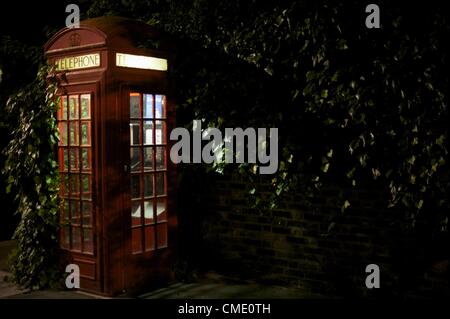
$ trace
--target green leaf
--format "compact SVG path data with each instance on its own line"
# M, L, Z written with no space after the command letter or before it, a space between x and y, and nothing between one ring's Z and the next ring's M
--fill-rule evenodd
M345 200L345 201L341 208L341 213L343 213L349 206L350 208L350 202L347 200Z

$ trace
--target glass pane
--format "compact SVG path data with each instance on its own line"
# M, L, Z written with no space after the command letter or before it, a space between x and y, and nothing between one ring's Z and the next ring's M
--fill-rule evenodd
M70 170L73 171L78 171L79 169L79 158L78 160L79 153L79 149L77 148L70 148Z
M80 202L77 200L71 200L70 202L71 208L70 206L71 212L71 219L72 219L71 223L74 224L80 225L81 224L80 207Z
M131 172L137 172L141 171L140 150L140 148L138 148L134 147L136 148L131 148L130 153L130 160Z
M83 94L85 95L81 95L81 118L86 119L90 118L90 116L91 110L90 112L91 107L90 98L91 98L90 94Z
M166 143L165 128L165 121L156 121L156 144L162 144Z
M134 199L140 198L140 175L131 175L131 198Z
M69 176L70 190L71 194L69 195L72 197L79 197L79 188L80 190L79 183L79 175L75 174L70 174Z
M137 226L141 225L141 208L140 201L133 201L132 204L131 219L132 217L132 226Z
M62 113L60 118L63 120L67 120L67 110L68 112L67 105L67 96L61 96L60 100L60 104L61 112Z
M153 148L151 147L145 147L144 150L144 171L153 171L154 168L153 163Z
M167 247L167 223L157 224L157 248L160 248Z
M164 195L165 193L165 173L157 173L156 176L156 195Z
M68 196L69 192L69 179L67 174L61 174L60 177L61 182L60 185L60 190L63 197L64 197Z
M76 95L72 95L70 96L69 97L69 115L70 119L78 119L79 117L78 111L79 113L78 96Z
M72 227L72 250L81 251L81 231L79 227Z
M145 213L144 218L145 216L145 223L146 225L155 223L154 222L153 209L153 201L144 201Z
M142 228L138 227L140 228L136 228L132 229L132 253L138 253L142 252L142 232Z
M154 226L149 226L145 227L145 249L146 251L150 251L155 249L155 239Z
M65 249L69 249L70 239L70 228L69 226L65 226L61 228L60 244L61 248Z
M67 171L68 169L68 150L60 147L58 151L58 157L59 170L60 172ZM67 163L66 161L67 159Z
M165 96L163 95L156 95L155 98L155 117L157 118L161 118L165 117Z
M167 215L166 211L167 211L166 207L167 207L165 198L160 198L158 199L157 200L156 210L157 216L157 222L160 222L167 221Z
M143 99L144 113L144 117L147 118L153 118L153 95L149 94L144 94Z
M153 143L153 122L151 121L144 121L144 132L143 130L144 138L144 144L147 145L152 145Z
M63 218L65 222L69 222L70 215L69 214L69 202L68 200L64 200L63 208L63 212L64 214Z
M91 197L92 190L91 189L91 176L89 175L81 175L82 189L82 197L85 199L90 199Z
M140 122L138 121L131 121L130 124L130 144L133 145L137 145L141 144L140 141Z
M90 122L86 121L82 121L81 124L81 145L88 146L90 145L91 137L90 126Z
M64 148L63 151L63 155L62 170L67 171L69 167L69 150L66 148Z
M144 175L144 197L147 197L154 196L153 183L153 175L149 174L145 174L147 175Z
M82 148L81 153L82 151L82 170L85 171L89 171L91 168L91 152L90 148Z
M81 205L82 205L82 215L83 221L82 221L84 226L92 226L92 203L87 201L83 201Z
M59 134L59 145L64 146L68 145L67 144L67 137L68 133L67 128L67 122L61 122L58 124Z
M87 253L93 253L93 238L92 229L88 228L84 228L83 231L83 251Z
M69 141L71 146L75 146L79 145L79 132L78 121L73 121L69 122L69 137L70 135Z
M156 147L156 164L157 170L164 169L166 168L165 153L165 147Z
M140 106L139 108L140 100L140 94L138 93L130 93L130 117L133 118L140 118Z

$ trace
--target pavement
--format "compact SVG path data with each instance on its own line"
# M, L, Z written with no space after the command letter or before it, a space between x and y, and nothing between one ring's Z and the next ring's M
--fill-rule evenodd
M13 249L16 245L14 240L8 240L6 241L0 241L0 270L5 270L5 271L9 268L7 264L8 258L11 253Z
M229 299L237 298L242 299L264 299L268 298L277 299L319 298L322 296L314 296L299 289L291 287L286 287L270 285L264 285L253 282L247 282L227 277L210 271L195 282L186 283L180 282L171 284L166 287L151 291L136 297L140 299ZM31 291L21 289L11 281L11 275L8 271L6 260L11 250L15 245L13 241L0 242L0 298L13 299L105 299L105 297L87 293L76 290L72 291L64 290L47 290Z
M25 292L27 291L19 289L16 285L8 281L8 278L10 278L10 274L7 272L0 270L0 298L8 298L6 297L17 295Z
M232 284L224 282L213 282L185 283L176 283L164 288L153 291L139 296L139 298L148 299L288 299L311 298L320 298L320 296L313 296L299 289L286 287L264 285L253 283Z
M138 299L236 299L288 299L311 298L320 298L320 296L312 296L299 289L279 286L265 285L254 283L231 283L227 278L215 273L209 273L200 282L184 283L178 282L156 290L137 296ZM10 276L8 272L0 271L0 298L13 299L109 299L105 297L79 291L49 290L29 291L20 289L13 283L3 279Z

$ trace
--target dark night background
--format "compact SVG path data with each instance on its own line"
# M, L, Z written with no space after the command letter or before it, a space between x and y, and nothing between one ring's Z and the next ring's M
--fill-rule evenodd
M360 199L355 193L370 194L380 188L383 195L386 190L379 180L375 181L361 173L356 191L351 191L345 176L353 159L346 152L354 136L366 136L364 118L343 133L334 127L324 130L322 125L329 119L344 120L344 108L324 108L311 113L301 111L299 106L320 104L304 92L304 100L298 103L296 89L308 87L303 75L309 70L316 70L309 62L294 68L295 54L304 44L293 41L288 26L280 35L290 34L278 43L279 48L269 52L278 35L269 28L258 38L247 23L267 14L278 8L290 8L292 1L270 1L269 5L254 1L218 1L218 5L210 4L203 9L191 9L189 1L103 1L77 1L82 20L90 15L114 14L152 22L160 17L165 32L176 30L177 23L185 29L172 35L183 49L177 53L181 72L176 74L180 90L179 97L178 123L186 125L196 116L202 115L219 125L225 120L227 127L280 126L281 136L280 154L294 154L294 159L309 153L319 158L318 162L305 162L297 167L286 165L292 183L277 182L276 187L286 193L277 209L267 215L251 212L246 195L234 197L236 188L244 193L254 186L262 195L263 202L279 191L270 188L268 179L238 181L209 174L198 168L182 167L183 177L180 181L179 203L185 207L180 215L181 232L186 240L182 244L182 272L212 267L236 269L236 258L258 259L263 263L271 263L269 249L262 249L269 239L250 233L257 228L266 231L264 222L270 225L270 232L286 235L289 242L302 243L289 228L293 218L289 209L309 210L296 195L304 192L302 179L311 179L310 172L324 164L321 154L334 146L336 161L324 182L332 186L313 199L312 205L321 209L320 217L311 212L310 219L323 218L316 234L320 244L324 239L317 233L327 233L334 227L345 230L347 220L339 215L343 197L330 204L340 192L362 204L351 206L349 218L359 227L359 222L375 224L376 230L371 230L375 243L385 233L391 235L396 224L401 231L409 227L410 219L402 217L393 217L385 224L368 216L368 220L350 214L378 215L387 205L387 200ZM382 30L366 30L364 6L372 2L342 1L344 13L338 17L351 50L348 54L325 45L331 64L336 63L342 82L350 82L354 74L375 75L359 82L360 88L350 94L343 88L342 96L359 95L375 103L378 108L361 111L367 118L367 126L380 135L380 142L369 154L374 163L381 163L379 167L394 170L402 165L399 158L414 155L414 148L404 150L382 132L399 128L401 136L406 140L415 135L411 132L415 120L422 117L424 121L417 121L425 131L433 132L433 140L441 134L448 138L448 44L449 36L448 15L441 3L430 1L418 3L408 1L380 2ZM35 1L27 3L12 1L0 11L0 68L3 73L0 86L0 149L4 149L10 139L11 124L14 120L4 107L9 96L33 80L42 59L42 46L57 31L64 27L66 17L65 8L70 2ZM415 276L434 262L448 261L450 249L447 226L441 229L441 223L448 215L448 184L448 153L439 149L429 157L444 158L446 162L428 185L423 212L416 217L413 239L399 238L392 257L393 271L402 274L397 281L401 283L409 276ZM0 240L10 239L18 221L12 195L5 193L6 182L2 174L0 178ZM416 80L428 64L434 64L429 80L443 97L440 114L427 111L425 104L436 101L428 92L422 94ZM398 80L415 106L397 119L392 109L401 103L383 82ZM348 262L352 257L328 261L326 267L333 276L340 294L357 294L337 279L353 276L351 270L336 264ZM222 226L250 232L243 235L243 245L258 246L257 252L229 246L211 232L225 232ZM300 22L311 8L321 11L326 2L298 1L299 5L291 11L300 15ZM243 26L241 46L226 42L225 31L216 31L217 25L229 27L231 33ZM324 83L311 88L311 96L329 87L323 98L332 92L338 97L341 87L323 79ZM225 252L231 251L235 260L225 263L219 258L210 260L204 255L221 249ZM326 250L347 240L345 236L337 235L331 242L323 242ZM248 52L258 47L262 56L256 63L249 62ZM372 71L372 60L387 64L386 73ZM251 262L236 271L242 276L251 275L254 270ZM221 209L235 211L222 220L210 213ZM184 54L203 63L204 70L179 56ZM401 16L401 29L392 28L390 23ZM415 64L414 45L419 46L421 60ZM335 31L324 23L323 34L333 36ZM197 105L189 99L189 93L204 100ZM323 70L325 79L331 78L332 68ZM369 238L369 249L374 256L378 253L375 248ZM429 38L435 40L436 48L428 50ZM404 52L403 60L396 64L397 52ZM409 171L399 177L399 184L407 176L417 172ZM353 261L362 264L367 260L355 255ZM195 83L209 83L209 91ZM335 104L354 103L343 98ZM165 10L172 12L170 18L163 18ZM428 134L419 138L425 146ZM4 154L0 158L0 167L4 166ZM411 193L420 193L409 184ZM331 19L328 11L324 9L324 15ZM229 103L235 103L234 108L228 109ZM215 207L218 202L227 208ZM425 162L429 158L416 156ZM411 121L402 123L404 116ZM247 209L252 217L244 216ZM357 242L352 249L360 248Z

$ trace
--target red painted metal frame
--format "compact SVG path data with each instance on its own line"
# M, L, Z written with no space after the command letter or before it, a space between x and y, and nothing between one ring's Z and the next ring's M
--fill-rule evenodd
M81 278L81 289L105 295L115 295L125 292L138 291L142 288L163 283L172 280L173 276L171 266L177 239L177 222L175 192L176 166L168 160L170 141L167 140L166 152L167 172L166 177L168 241L167 247L138 254L131 254L131 214L130 173L127 169L130 164L130 123L129 112L130 107L129 94L133 92L166 95L166 131L170 132L175 123L175 112L172 87L168 78L168 72L117 67L115 63L115 52L159 57L171 60L166 49L164 39L147 25L126 19L114 17L106 17L84 21L79 29L64 29L57 33L45 46L46 56L51 63L58 58L96 53L100 53L100 67L74 70L60 73L59 95L91 94L91 120L92 198L94 245L92 254L62 249L61 254L62 271L67 263L76 263L80 266ZM137 48L137 41L136 37L162 39L162 49L157 51Z

